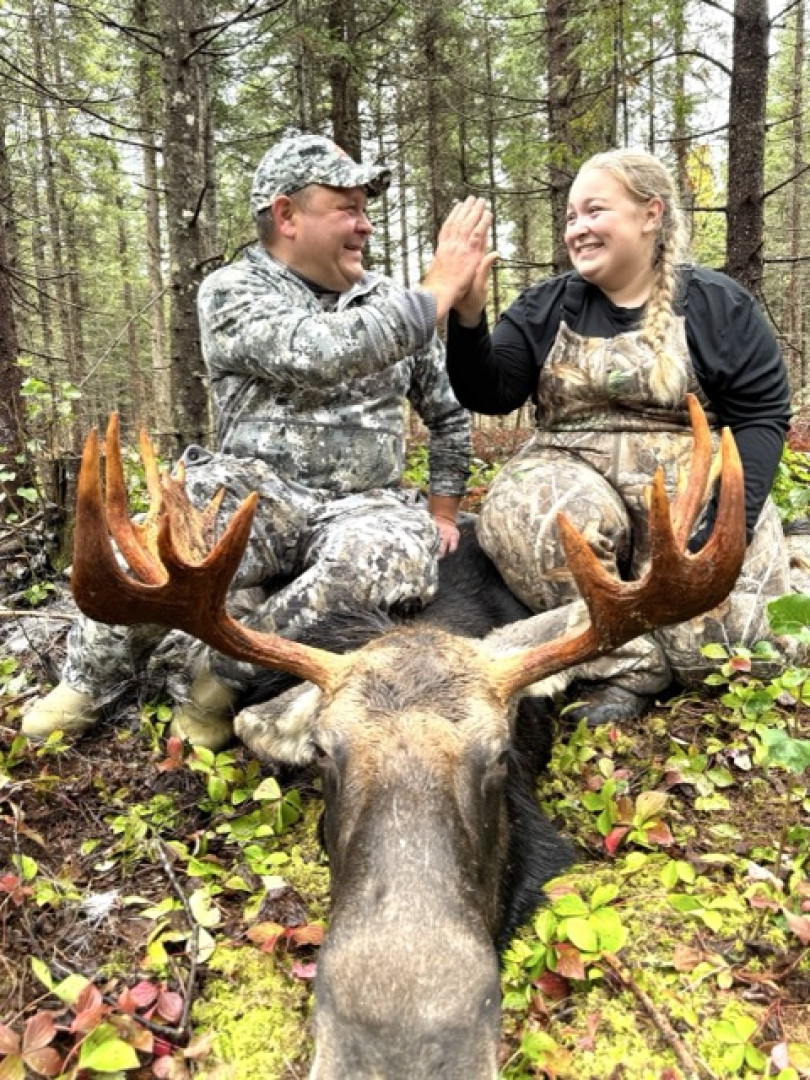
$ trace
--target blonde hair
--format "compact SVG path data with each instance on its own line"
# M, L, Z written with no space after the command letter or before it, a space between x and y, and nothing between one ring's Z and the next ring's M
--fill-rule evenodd
M675 184L669 171L657 158L646 152L617 149L594 155L583 163L579 171L592 170L605 170L622 184L629 196L642 205L654 198L660 199L664 207L654 249L654 280L640 329L642 338L652 348L655 358L651 378L651 388L662 405L676 405L682 401L687 387L687 373L680 358L665 350L674 316L673 303L677 282L677 267L688 258L688 231Z

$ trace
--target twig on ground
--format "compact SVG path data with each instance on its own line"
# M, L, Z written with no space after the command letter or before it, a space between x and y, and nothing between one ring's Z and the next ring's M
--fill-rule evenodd
M616 977L637 999L661 1033L687 1074L688 1080L699 1080L702 1076L710 1080L716 1080L715 1075L706 1064L695 1059L666 1016L657 1007L649 996L636 982L627 968L611 955L604 954L602 960Z
M60 613L50 613L46 611L13 609L0 608L0 618L14 618L19 619L28 618L49 619L54 621L73 622L78 618L78 614Z
M168 855L165 849L165 845L160 837L155 837L155 846L159 860L182 904L191 932L188 951L189 963L189 971L186 992L183 996L183 1010L178 1027L178 1033L187 1033L193 991L196 980L199 949L199 925L193 914L188 899L175 874Z

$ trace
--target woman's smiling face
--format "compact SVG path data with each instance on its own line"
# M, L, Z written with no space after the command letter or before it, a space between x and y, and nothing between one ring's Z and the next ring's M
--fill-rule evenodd
M578 174L570 190L566 220L565 241L572 264L582 277L601 288L609 297L620 296L629 289L632 294L634 284L649 282L652 278L655 237L660 225L663 206L659 197L640 202L633 197L621 182L606 169L587 168Z

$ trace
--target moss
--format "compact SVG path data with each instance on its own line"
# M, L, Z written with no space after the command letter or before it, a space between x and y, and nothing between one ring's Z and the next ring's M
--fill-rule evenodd
M289 861L279 868L279 872L292 888L306 898L309 921L327 920L329 907L329 870L317 839L317 821L323 804L318 799L304 804L302 819L287 833L282 836L280 846L288 856Z
M215 1033L213 1056L216 1065L207 1060L204 1070L196 1074L201 1077L222 1075L217 1070L225 1062L233 1067L227 1072L231 1080L280 1080L287 1072L289 1064L307 1053L306 1016L308 1010L309 988L286 974L274 957L251 947L230 948L219 947L208 963L209 976L192 1012L195 1030Z

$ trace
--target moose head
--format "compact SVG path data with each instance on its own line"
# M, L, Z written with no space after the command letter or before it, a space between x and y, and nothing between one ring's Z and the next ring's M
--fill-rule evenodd
M224 654L285 672L314 685L303 734L324 778L324 831L331 872L332 911L329 932L319 958L315 992L313 1080L437 1080L492 1080L497 1074L499 975L495 940L503 915L509 846L507 775L516 703L526 687L658 627L687 620L721 603L734 585L745 551L743 475L732 435L722 433L719 507L712 535L698 554L687 552L687 542L705 497L711 466L711 438L700 405L689 398L695 445L689 474L670 506L660 470L650 487L649 568L638 581L621 581L607 574L563 513L557 519L569 566L587 606L588 618L559 639L492 655L481 641L454 636L432 626L395 630L351 653L339 654L244 627L225 610L228 588L247 541L257 495L247 498L216 543L213 538L218 502L199 512L187 501L181 477L160 476L148 438L140 438L152 507L142 524L128 519L116 417L108 426L106 499L102 499L96 433L86 441L79 484L72 585L78 606L93 619L114 624L155 623L184 630ZM548 833L540 833L537 858L548 863L547 879L560 862ZM110 534L132 573L122 571L110 543Z

